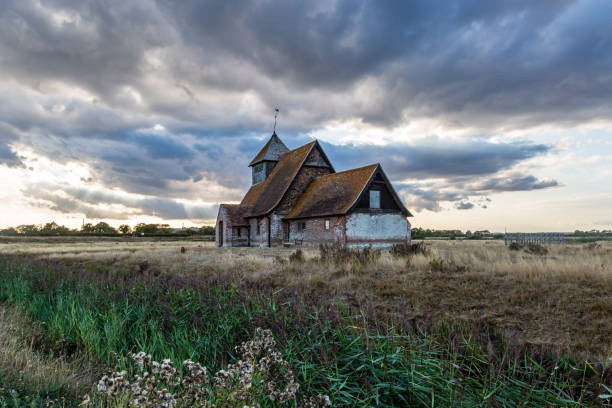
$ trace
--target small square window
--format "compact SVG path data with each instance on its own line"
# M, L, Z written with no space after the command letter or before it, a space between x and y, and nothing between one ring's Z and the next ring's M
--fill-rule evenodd
M380 209L380 191L376 190L370 190L370 208L373 209Z
M330 220L326 219L325 222L325 229L328 230L330 229Z
M302 232L306 230L306 223L304 222L298 222L297 226L298 232Z

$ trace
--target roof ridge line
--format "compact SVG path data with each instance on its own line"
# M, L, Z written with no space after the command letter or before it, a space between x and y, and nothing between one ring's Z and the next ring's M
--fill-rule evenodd
M320 177L319 178L327 177L344 173L352 171L355 171L364 169L368 167L376 166L380 166L380 163L375 163L373 164L367 165L351 169L349 169L337 172L324 175Z
M288 151L282 154L281 156L287 154L304 147L310 144L318 142L317 141L316 139L312 141L298 147L294 149Z

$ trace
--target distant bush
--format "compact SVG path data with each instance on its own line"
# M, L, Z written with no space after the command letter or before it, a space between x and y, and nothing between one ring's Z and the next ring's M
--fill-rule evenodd
M468 270L467 266L457 264L451 260L445 260L441 258L436 257L432 257L428 265L429 271L434 272L440 272L451 273L464 272Z
M428 255L429 251L425 242L418 242L420 243L410 244L406 243L400 244L396 244L391 247L390 252L394 257L410 257L417 254Z
M275 256L274 259L274 264L281 265L285 265L287 264L287 260L284 257L280 256Z
M521 244L516 242L512 242L508 247L509 250L514 251L524 250L527 253L535 255L544 255L548 254L548 249L540 244L536 244L530 243L526 245Z
M15 228L11 227L9 228L0 230L0 235L7 236L14 236L18 235L18 231Z
M363 265L374 263L380 258L381 253L381 249L374 249L369 246L361 248L352 248L336 243L337 244L325 245L319 245L319 261L324 262L338 264L353 262Z
M541 245L537 244L528 244L525 248L525 252L536 255L544 255L548 254L548 249L545 247Z
M516 242L511 242L513 243L509 244L508 249L513 251L517 251L522 249L523 247L522 245Z
M594 242L592 242L585 245L584 249L589 250L596 250L601 248L602 247L601 244Z
M302 263L305 261L305 257L303 252L301 249L297 249L296 251L289 256L289 262L292 263Z

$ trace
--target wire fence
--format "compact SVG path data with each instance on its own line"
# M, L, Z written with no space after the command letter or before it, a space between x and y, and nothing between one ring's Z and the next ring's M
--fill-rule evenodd
M506 233L504 237L506 246L512 243L516 243L521 245L534 244L542 245L549 244L563 244L565 241L565 234L561 233Z

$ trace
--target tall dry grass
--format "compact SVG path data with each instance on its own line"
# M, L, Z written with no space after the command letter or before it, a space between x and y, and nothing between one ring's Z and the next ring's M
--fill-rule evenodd
M58 356L44 350L40 343L44 337L44 333L14 308L7 307L0 305L0 396L5 395L10 396L15 403L36 403L36 400L25 400L20 396L27 395L30 399L34 394L39 402L46 400L52 400L54 395L66 394L77 395L89 389L94 377L94 371L85 359L74 359L68 360L62 356Z
M239 286L254 287L271 292L295 293L300 296L323 297L328 300L355 305L367 303L373 306L381 316L390 321L458 319L477 325L484 324L504 330L513 341L520 345L544 345L566 351L607 356L612 345L612 243L549 245L546 254L534 254L524 250L512 251L500 241L426 241L427 253L398 258L385 250L372 262L365 265L350 259L340 263L321 261L318 248L304 248L304 262L290 262L289 257L295 250L279 248L216 248L209 243L186 241L161 242L115 241L73 243L22 243L0 244L0 252L24 254L60 262L77 263L88 269L129 275L147 273L198 276L205 282L230 281Z
M606 280L612 279L612 241L590 244L548 245L548 253L544 256L529 253L523 250L511 251L500 241L427 241L428 254L414 256L410 265L386 252L371 266L370 270L383 269L397 273L428 271L432 269L432 260L439 260L449 265L461 266L473 273L490 274L498 276L508 275L512 278L540 279L575 278L583 277ZM52 243L34 242L0 243L0 254L16 254L107 263L110 259L119 266L129 266L146 260L164 270L193 272L199 270L206 270L211 266L224 269L244 268L255 273L255 277L260 277L260 273L274 274L284 267L276 262L278 257L286 259L293 250L280 248L216 248L213 243L192 241L142 241L126 239L115 241ZM303 251L307 261L319 257L319 249L306 247ZM180 247L186 248L186 254L180 254ZM308 272L321 272L310 267Z

